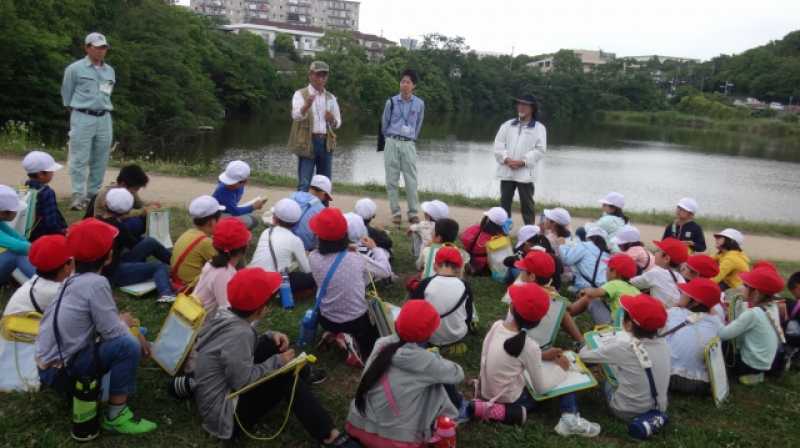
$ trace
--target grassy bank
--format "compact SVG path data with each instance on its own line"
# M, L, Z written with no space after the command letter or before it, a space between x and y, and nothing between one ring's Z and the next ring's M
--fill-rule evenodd
M720 409L716 408L709 397L670 396L670 425L647 445L656 447L688 446L726 446L751 447L800 445L800 433L795 428L800 412L799 398L800 375L795 371L782 379L750 388L734 384L731 400ZM640 446L627 437L625 425L611 418L599 388L578 394L582 416L602 424L603 431L598 439L563 439L553 432L559 414L557 400L544 402L540 411L529 416L529 421L524 427L516 428L493 424L470 423L458 429L459 447L501 447L524 446L551 447L601 447ZM94 444L98 446L120 448L149 446L170 447L217 447L221 445L202 431L197 411L192 403L175 401L166 395L164 387L168 377L154 362L147 360L142 363L137 379L138 392L131 401L132 409L142 416L156 421L160 428L153 433L139 437L102 435ZM73 445L69 438L69 407L51 392L32 394L0 394L0 446L60 447ZM328 371L329 379L313 389L340 427L344 424L350 399L355 393L359 372L344 365L341 352L331 350L319 352L320 365ZM466 338L467 354L453 360L463 365L468 379L476 378L479 371L481 342L489 324L505 315L505 307L499 300L504 288L486 277L470 279L481 321L481 331ZM149 339L154 340L168 311L169 306L156 304L153 297L135 299L116 293L119 309L136 314L149 329ZM310 303L306 300L290 311L281 310L274 301L271 313L259 326L259 330L272 329L286 333L295 341L301 316ZM290 418L288 427L276 441L267 444L243 440L237 446L313 447L296 419ZM401 276L414 272L409 241L402 231L391 231L396 247L394 267ZM262 435L273 433L280 425L287 404L281 403L257 430ZM172 210L172 234L174 239L191 224L184 210ZM381 290L382 298L400 305L405 295L400 282ZM800 263L781 263L779 267L784 275L800 268ZM12 289L0 289L0 307L5 306ZM590 329L590 323L583 317L577 321L583 330ZM462 384L461 391L471 398L470 387ZM80 217L69 211L66 218L71 222ZM558 344L565 347L569 342L562 334Z
M149 172L182 177L189 177L214 181L222 167L215 162L173 163L149 159L123 159L119 157L113 157L110 164L117 167L131 163L137 163ZM697 221L706 229L719 230L729 227L734 227L746 233L800 238L800 225L769 222L761 222L725 217L702 216ZM0 155L22 157L30 148L45 147L33 138L25 125L18 123L0 130ZM487 197L468 197L463 194L420 191L420 200L440 199L451 205L485 209L498 205L498 199ZM352 195L386 196L385 186L376 183L360 184L343 183L336 181L336 192ZM652 210L647 212L625 211L634 223L660 225L665 225L674 219L674 213ZM292 188L296 187L296 178L255 171L251 175L252 182L270 186ZM594 218L600 214L599 207L565 205L538 201L537 210L562 206L568 209L573 217ZM59 160L66 160L66 150L62 147L47 147L46 150ZM629 112L618 112L623 115Z

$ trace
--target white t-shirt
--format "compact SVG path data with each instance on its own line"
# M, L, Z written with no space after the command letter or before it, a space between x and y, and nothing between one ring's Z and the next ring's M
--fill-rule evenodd
M436 309L440 316L451 311L456 306L466 290L466 286L460 278L452 277L436 276L431 279L425 290L425 299ZM432 344L441 346L453 344L461 340L468 333L466 303L466 299L454 312L441 319L440 326L429 340Z
M666 339L671 351L671 374L680 376L688 379L709 382L709 379L704 356L706 345L715 337L724 324L715 314L704 313L702 319L695 323L688 324L679 330L667 336ZM685 322L691 313L688 309L675 307L668 310L668 319L663 331L668 331Z
M35 281L35 286L33 290L33 295L36 302L39 307L43 312L47 307L56 297L61 283L48 280L35 275L14 292L4 310L3 315L8 315L31 312L37 311L30 299L30 293L31 287Z
M266 230L261 234L250 265L252 267L259 267L265 270L275 272L281 272L284 270L292 271L298 269L303 272L310 273L311 271L307 255L302 240L294 234L288 229L278 226ZM277 268L271 253L269 244L270 238L270 232L273 247L277 261Z
M680 298L681 294L677 284L686 282L680 273L662 268L658 266L653 266L650 270L630 280L631 284L641 290L645 290L649 289L651 296L660 300L668 308L676 306Z

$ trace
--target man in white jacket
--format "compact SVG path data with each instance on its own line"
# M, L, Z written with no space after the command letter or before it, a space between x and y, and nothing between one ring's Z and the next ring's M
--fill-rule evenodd
M546 151L546 129L544 125L536 120L538 109L536 98L532 95L523 95L515 100L518 117L504 123L500 128L495 139L494 152L498 165L496 176L501 180L501 205L511 217L511 208L515 192L519 191L523 220L526 225L534 223L534 172L536 164L544 155Z

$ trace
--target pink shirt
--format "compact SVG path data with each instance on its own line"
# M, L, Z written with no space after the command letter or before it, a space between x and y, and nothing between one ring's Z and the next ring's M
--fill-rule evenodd
M637 265L645 271L649 271L655 264L655 259L654 255L650 253L647 249L641 246L635 246L629 248L625 253L632 257L635 261Z
M237 271L234 267L229 264L222 268L215 268L210 263L206 263L201 272L198 283L194 290L193 294L200 299L209 317L213 317L219 309L226 309L230 306L227 297L227 285Z

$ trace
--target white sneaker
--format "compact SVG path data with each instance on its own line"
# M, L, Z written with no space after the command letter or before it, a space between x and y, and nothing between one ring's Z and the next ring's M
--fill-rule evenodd
M175 302L177 296L173 295L164 295L157 299L157 303L171 303Z
M566 437L574 435L585 437L596 437L601 432L601 428L599 424L591 422L583 418L578 414L572 414L564 413L561 417L554 430L560 435Z
M70 205L70 209L74 211L82 211L86 209L88 201L82 196L74 194L72 198L72 201Z

